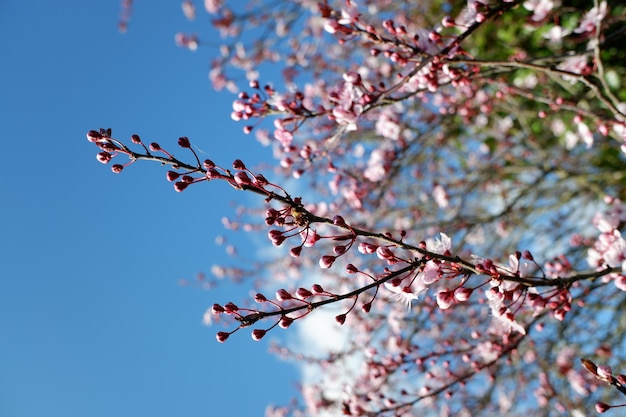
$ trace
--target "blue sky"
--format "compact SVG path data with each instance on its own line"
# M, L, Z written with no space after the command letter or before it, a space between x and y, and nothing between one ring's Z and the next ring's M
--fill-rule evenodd
M179 194L165 180L165 169L145 163L133 165L118 176L95 160L96 148L85 140L87 130L111 126L114 136L126 139L133 133L174 149L177 137L185 135L217 162L227 165L238 157L250 165L270 155L229 118L233 96L213 93L207 77L210 51L201 49L194 54L174 46L174 33L206 25L206 13L192 25L182 15L179 1L147 2L136 0L128 34L120 35L117 30L120 1L36 1L0 3L0 33L3 38L0 97L3 197L0 204L2 226L0 258L0 416L14 417L80 417L262 415L267 403L286 403L295 392L296 369L267 353L267 343L254 343L247 332L238 333L225 344L217 344L214 334L221 328L207 328L200 323L205 310L215 302L238 301L248 296L248 287L226 287L208 291L178 285L179 278L191 279L225 257L223 248L216 245L213 238L224 233L220 219L230 213L232 200L245 198L224 184L197 185Z

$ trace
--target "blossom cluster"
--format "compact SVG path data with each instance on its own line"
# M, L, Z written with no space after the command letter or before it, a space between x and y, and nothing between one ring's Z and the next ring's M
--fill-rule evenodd
M214 304L206 316L229 327L216 335L221 343L245 327L256 341L275 329L306 325L315 310L329 311L348 336L344 350L304 361L319 365L328 381L341 381L338 394L323 382L304 384L302 406L273 407L267 415L330 414L398 416L428 413L429 407L444 415L515 415L532 410L563 415L586 415L595 402L600 413L613 408L598 400L601 383L623 383L611 371L587 359L576 367L576 356L626 361L618 315L625 286L626 245L622 236L625 217L623 184L626 149L626 96L623 84L623 6L609 1L507 0L455 2L325 1L296 0L288 3L252 0L245 9L225 1L205 1L204 8L211 16L214 32L175 35L177 45L193 50L211 47L218 36L223 39L210 64L209 77L215 88L237 91L230 116L265 146L274 147L275 175L285 181L275 185L237 159L229 169L199 158L184 136L177 143L189 152L191 162L182 161L155 143L146 146L137 135L130 137L136 152L104 130L89 132L88 139L99 147L98 161L108 164L120 155L129 156L128 164L112 163L114 173L141 159L169 165L167 177L177 191L208 180L224 180L236 189L261 194L266 206L244 208L223 224L233 229L264 231L277 256L247 274L261 281L250 300ZM214 273L239 280L247 272L217 265ZM186 0L181 8L188 19L198 18L194 2ZM284 85L263 73L269 66L282 75ZM278 347L281 355L302 359L302 354ZM307 198L290 196L291 186ZM289 180L301 179L307 190Z

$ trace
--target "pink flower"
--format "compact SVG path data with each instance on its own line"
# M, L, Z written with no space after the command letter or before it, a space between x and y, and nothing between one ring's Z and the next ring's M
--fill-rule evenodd
M602 1L598 7L594 7L587 12L583 17L579 25L574 31L576 33L580 33L595 32L596 28L602 20L606 15L607 11L607 5L606 1Z
M523 3L523 7L530 11L534 11L533 12L532 20L536 22L542 21L554 7L554 2L551 0L528 0Z

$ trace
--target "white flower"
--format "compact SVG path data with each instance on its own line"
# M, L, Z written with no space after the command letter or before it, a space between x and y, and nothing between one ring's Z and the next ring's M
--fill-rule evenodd
M426 247L428 251L439 254L443 254L451 249L451 241L450 237L443 233L440 233L440 238L434 240L429 238L426 242Z
M395 298L397 299L399 303L404 304L407 310L407 311L411 309L413 300L418 300L418 294L425 290L425 287L414 292L410 286L395 286L388 282L385 282L384 285L388 290L395 294Z

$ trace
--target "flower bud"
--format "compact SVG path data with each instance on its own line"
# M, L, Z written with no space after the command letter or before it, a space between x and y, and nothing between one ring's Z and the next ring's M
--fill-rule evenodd
M281 302L284 301L288 300L293 299L293 296L288 292L284 289L278 289L280 290L276 291L276 299Z
M327 269L331 267L336 259L336 256L326 255L324 257L323 255L319 262L319 266L324 269Z
M258 341L262 339L265 335L266 334L266 330L258 329L256 329L252 331L252 335L253 340Z
M223 343L227 340L230 335L230 333L226 332L218 332L216 336L218 342Z
M279 322L279 326L284 329L288 328L293 322L295 320L291 318L286 316L283 316Z
M187 188L189 184L189 183L181 181L174 183L174 187L176 192L181 192Z
M109 163L112 158L112 155L107 152L101 152L97 154L97 160L102 163L105 164Z
M322 294L325 292L322 286L318 284L314 284L312 287L312 290L314 294Z
M178 140L178 145L182 147L183 148L189 148L191 147L189 139L186 137L180 137Z
M179 178L180 174L174 171L168 171L166 175L167 181L172 182L177 179Z
M91 142L96 142L102 139L103 137L103 135L97 131L93 130L90 130L87 134L86 136L88 141Z
M305 299L310 297L314 294L310 291L304 288L299 288L296 292L297 297L300 299Z
M238 306L231 302L228 302L225 306L224 304L224 309L226 313L231 313L235 312L239 310Z
M245 170L246 168L245 164L239 159L236 159L233 163L233 168L239 170Z

